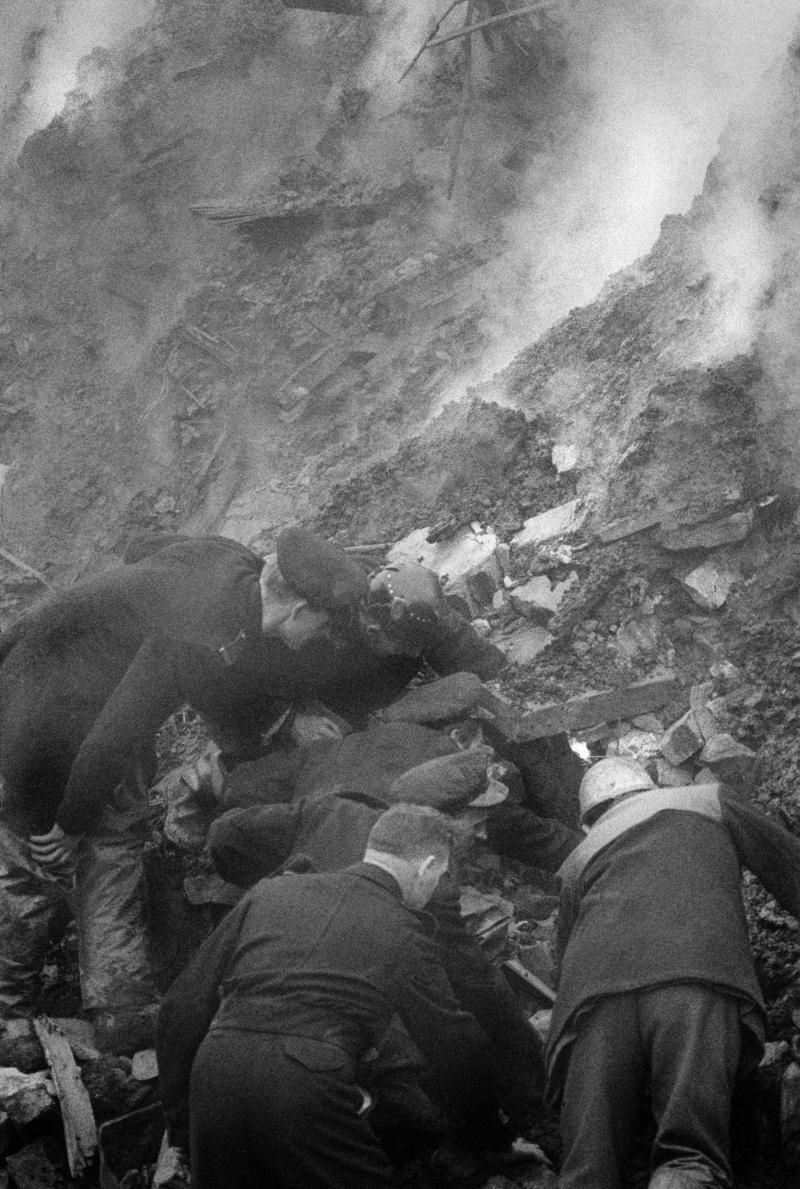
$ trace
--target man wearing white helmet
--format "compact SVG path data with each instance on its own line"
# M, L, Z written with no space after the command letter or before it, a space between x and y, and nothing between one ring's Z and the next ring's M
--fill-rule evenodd
M727 1188L731 1183L729 1130L732 1093L737 1079L758 1063L764 1042L764 1005L750 951L741 890L740 866L749 868L787 911L800 918L800 840L741 798L719 784L657 789L643 767L624 758L607 758L588 769L578 793L585 837L560 868L559 958L560 980L548 1045L549 1097L560 1102L564 1153L561 1189L620 1189L641 1103L648 1097L655 1124L649 1189Z

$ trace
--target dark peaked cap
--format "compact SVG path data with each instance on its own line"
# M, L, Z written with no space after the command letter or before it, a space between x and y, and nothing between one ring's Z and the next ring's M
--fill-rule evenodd
M302 527L293 527L282 531L276 540L277 562L282 576L290 586L315 606L332 610L340 610L352 607L365 599L369 588L366 572L337 545Z

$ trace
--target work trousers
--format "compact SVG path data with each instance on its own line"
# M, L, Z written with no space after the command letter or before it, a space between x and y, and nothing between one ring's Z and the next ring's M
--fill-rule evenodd
M687 982L604 997L578 1019L577 1034L568 1056L561 1120L564 1155L559 1182L562 1189L622 1189L623 1174L644 1099L648 1095L656 1129L651 1155L651 1189L726 1189L731 1183L729 1144L731 1101L743 1049L740 1002L710 987Z
M38 995L38 981L48 947L73 912L77 923L79 968L82 1004L87 1011L155 1003L156 997L147 950L145 922L146 900L142 853L148 827L146 791L132 783L116 790L113 803L105 807L92 833L82 837L75 857L74 870L57 879L31 858L27 836L16 824L0 821L0 1015L28 1014Z
M396 1189L397 1180L365 1117L359 1114L364 1099L353 1078L353 1061L334 1046L305 1038L227 1030L210 1032L202 1042L193 1065L190 1090L190 1146L193 1189Z

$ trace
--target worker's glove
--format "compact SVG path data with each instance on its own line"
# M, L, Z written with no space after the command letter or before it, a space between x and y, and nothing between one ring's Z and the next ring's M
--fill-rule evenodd
M62 874L71 867L74 853L79 841L79 836L67 834L57 823L47 834L30 836L30 849L32 857L41 866L55 874Z

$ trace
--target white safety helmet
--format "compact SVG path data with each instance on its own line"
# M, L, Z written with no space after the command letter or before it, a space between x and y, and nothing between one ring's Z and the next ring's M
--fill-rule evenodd
M585 824L587 818L596 808L605 803L611 802L628 793L655 788L655 784L642 765L631 759L624 757L610 757L599 760L585 773L579 788L579 807L581 824Z

